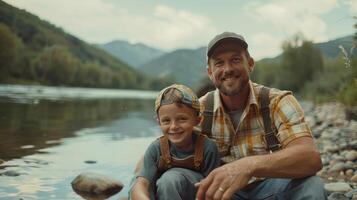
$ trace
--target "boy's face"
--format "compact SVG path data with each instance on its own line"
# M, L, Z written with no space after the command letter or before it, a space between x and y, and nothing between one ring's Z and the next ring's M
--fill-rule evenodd
M160 127L165 135L167 136L169 140L173 143L179 148L185 150L189 150L192 146L192 137L191 137L193 129L199 122L199 118L196 114L195 110L185 105L173 103L174 104L163 105L159 108L158 113L158 120Z

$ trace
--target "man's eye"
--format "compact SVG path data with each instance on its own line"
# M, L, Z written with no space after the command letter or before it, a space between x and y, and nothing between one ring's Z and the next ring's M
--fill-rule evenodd
M215 61L215 66L218 67L222 66L223 65L223 61L217 61L216 63Z
M234 58L231 60L235 63L239 63L241 61L240 58Z

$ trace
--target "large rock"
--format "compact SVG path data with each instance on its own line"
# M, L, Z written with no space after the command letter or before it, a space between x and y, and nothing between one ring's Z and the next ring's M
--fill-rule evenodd
M71 183L73 190L78 194L86 199L93 199L91 198L100 199L104 199L109 197L119 192L123 188L123 184L119 181L106 176L101 174L90 172L85 172L87 173L82 173L75 178Z
M343 192L341 193L347 192L352 190L352 189L348 183L340 182L336 182L334 183L329 183L325 184L325 189L328 193L337 192Z

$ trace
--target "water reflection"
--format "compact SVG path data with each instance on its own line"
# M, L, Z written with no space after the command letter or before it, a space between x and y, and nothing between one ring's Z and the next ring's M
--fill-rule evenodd
M132 91L84 90L44 87L0 87L0 159L7 161L0 165L0 199L82 199L72 191L70 183L78 174L88 171L97 172L118 179L125 184L121 192L109 199L116 199L127 195L128 187L133 171L136 162L144 152L148 144L160 134L154 115L153 107L154 101L152 93L141 93L141 91ZM139 98L134 99L136 93Z
M96 129L91 131L109 133L113 133L113 138L133 137L147 135L145 128L153 126L153 100L110 99L67 101L58 101L42 100L36 104L18 104L5 99L0 99L0 158L6 160L17 158L32 154L39 149L59 144L61 142L57 139L68 137L73 137L76 130L85 129ZM99 127L109 122L113 123L109 126ZM139 126L131 126L136 123Z

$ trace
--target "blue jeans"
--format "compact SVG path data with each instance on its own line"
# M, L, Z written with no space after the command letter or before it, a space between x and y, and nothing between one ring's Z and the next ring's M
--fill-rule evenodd
M171 168L161 175L161 176L156 182L156 195L159 200L194 200L196 195L197 188L193 185L203 179L203 175L197 172L188 169L180 168Z
M323 200L327 199L324 188L324 184L318 176L312 176L308 177L299 179L285 179L275 178L267 179L259 183L255 186L251 188L243 189L236 193L234 195L232 199L235 200L298 200Z

